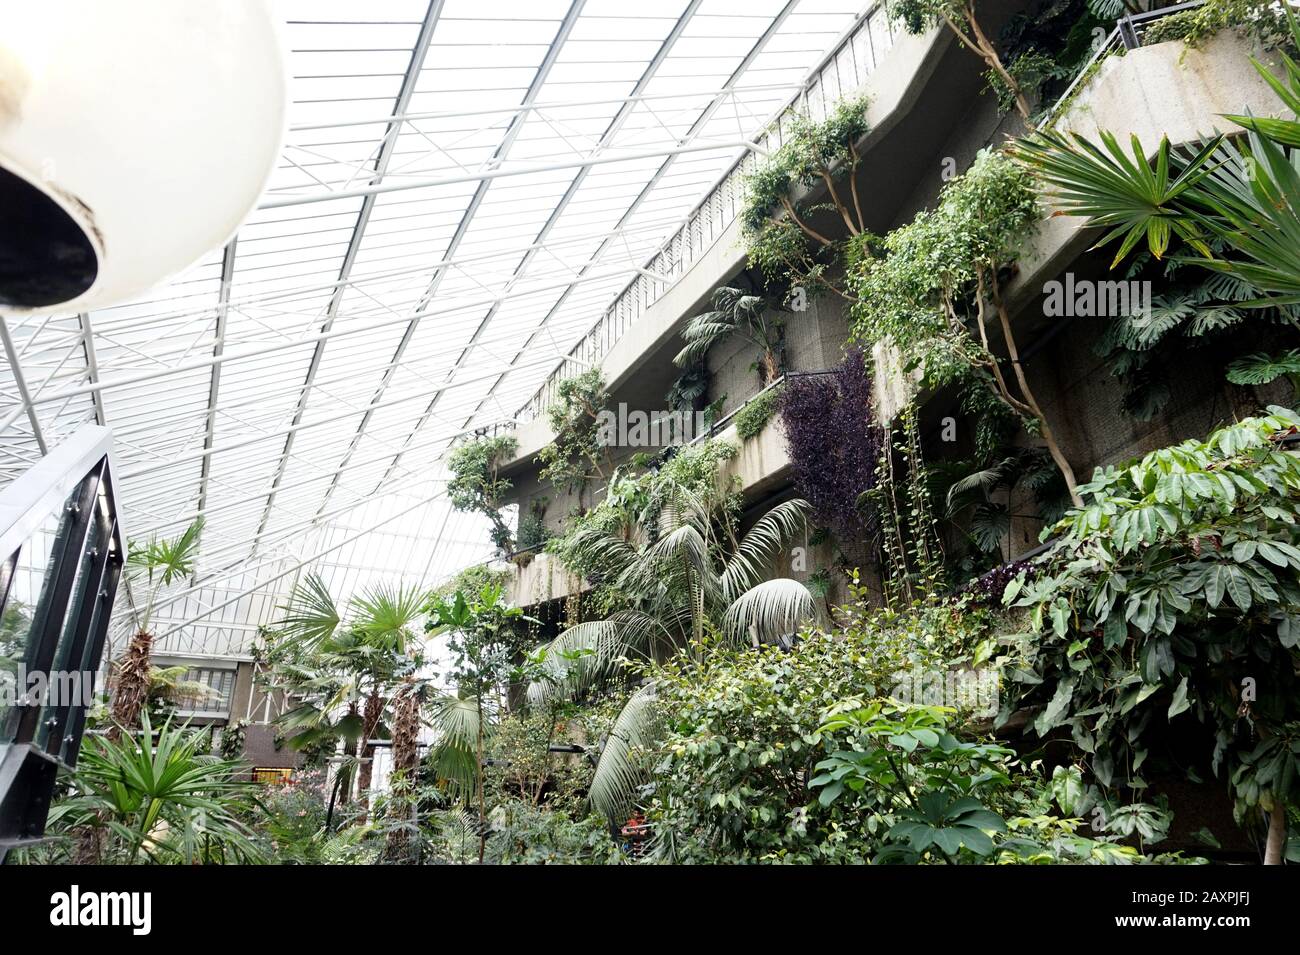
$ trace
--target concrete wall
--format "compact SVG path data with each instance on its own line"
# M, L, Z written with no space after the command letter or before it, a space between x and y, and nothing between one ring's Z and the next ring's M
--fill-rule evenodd
M969 54L950 46L944 33L901 38L893 51L900 68L879 70L872 80L872 130L864 144L864 177L871 214L887 229L908 222L918 209L933 205L943 185L944 159L951 158L958 172L968 166L978 150L1022 132L1018 117L1000 115L991 96L968 95L953 107L954 89L979 73ZM1173 42L1106 59L1061 122L1066 127L1092 135L1100 127L1138 134L1153 147L1164 130L1178 143L1227 124L1217 114L1249 108L1259 114L1276 112L1274 95L1249 67L1245 43L1227 33L1195 52ZM1027 361L1030 380L1082 481L1095 465L1123 458L1206 431L1235 412L1219 371L1210 367L1188 374L1167 415L1147 424L1120 412L1121 391L1092 349L1101 327L1084 321L1055 335ZM660 408L680 324L706 307L713 288L735 280L744 263L734 225L633 327L601 362L615 399ZM1076 217L1047 217L1033 238L1008 292L1022 349L1047 332L1038 303L1043 283L1077 261L1092 239ZM841 357L849 326L842 302L830 297L814 300L808 313L788 316L787 364L794 371L831 367ZM739 477L751 503L789 489L789 462L778 422L753 439L726 471ZM734 410L760 389L754 346L736 340L717 347L709 356L710 402L726 394L725 412ZM577 501L538 485L531 458L552 437L543 423L535 422L520 430L520 454L512 466L521 506L540 493L552 498L547 522L556 528ZM514 594L525 603L567 595L570 582L546 557L519 571ZM876 348L876 405L882 421L896 413L910 390L887 349ZM1022 552L1038 541L1033 519L1016 518L1010 554ZM912 155L902 152L904 141L911 143ZM889 182L878 174L888 168Z

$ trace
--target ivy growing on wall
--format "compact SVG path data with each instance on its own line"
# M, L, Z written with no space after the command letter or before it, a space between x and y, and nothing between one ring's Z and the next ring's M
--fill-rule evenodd
M738 436L745 441L751 440L761 434L777 411L781 393L783 388L780 384L766 390L748 402L735 416L735 424Z

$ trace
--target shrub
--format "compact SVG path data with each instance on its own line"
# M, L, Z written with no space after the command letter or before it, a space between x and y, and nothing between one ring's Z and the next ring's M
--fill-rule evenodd
M1083 491L1093 496L1089 506L1072 511L1055 529L1060 538L1037 564L1033 581L1022 575L1009 585L1003 600L1026 611L1027 620L1010 674L1019 685L1005 707L1033 707L1032 731L1041 736L1068 730L1101 785L1126 797L1149 788L1142 768L1168 725L1199 741L1202 760L1231 785L1239 818L1258 808L1270 813L1270 847L1280 854L1286 826L1285 808L1300 799L1300 469L1300 458L1281 446L1300 430L1300 416L1274 407L1268 416L1250 419L1124 465L1099 469Z
M503 505L503 497L512 487L511 483L498 475L499 465L517 451L517 441L513 436L500 435L472 440L458 446L451 455L447 463L453 478L447 484L448 497L453 507L459 511L476 512L488 518L492 525L492 542L502 556L508 555L513 549L512 535L500 512Z
M903 615L869 611L860 602L837 632L811 632L791 652L770 646L746 649L711 644L677 656L653 671L664 732L646 810L659 850L679 862L862 862L872 857L886 832L864 801L821 801L810 787L831 732L822 730L828 706L850 697L886 696L900 676L916 667L945 667L980 641L983 617L959 615L950 608L934 606Z
M764 429L777 410L782 387L777 385L766 390L747 403L735 416L735 424L738 436L746 441L758 436Z

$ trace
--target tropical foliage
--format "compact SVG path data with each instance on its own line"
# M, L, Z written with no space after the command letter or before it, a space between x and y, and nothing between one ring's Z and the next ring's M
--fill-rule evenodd
M725 286L713 291L712 309L691 319L680 333L686 345L672 360L679 368L688 369L702 364L711 348L728 338L739 337L758 349L760 356L756 366L760 376L760 384L766 386L775 381L783 371L783 322L769 302L759 295L747 293L737 288Z
M508 434L470 440L455 448L448 459L448 468L452 476L447 488L448 497L453 507L461 511L480 513L490 521L492 542L500 555L508 555L514 547L511 531L501 513L505 496L512 486L511 482L499 476L500 465L513 456L517 448L517 440Z
M865 99L840 101L820 124L797 112L789 113L783 124L783 143L748 179L745 205L740 216L749 263L772 285L781 290L787 304L797 307L802 299L827 291L848 295L842 276L844 262L866 231L857 175L861 159L858 143L868 132Z
M540 453L537 460L543 466L538 477L558 488L581 493L591 480L603 481L607 479L612 468L610 456L611 450L601 439L600 417L609 400L602 374L598 368L593 368L574 377L562 380L557 386L555 400L547 412L549 425L555 437Z
M1015 259L1026 239L1037 226L1040 210L1031 174L1002 153L985 149L966 172L947 184L934 211L920 213L912 222L888 234L855 261L853 279L859 300L853 307L853 334L865 343L883 342L900 353L904 370L919 372L931 386L974 379L1040 437L1060 472L1075 503L1080 503L1073 470L1026 377L1008 310L1002 296L1003 269ZM1006 358L995 350L997 335Z
M1025 609L1024 633L1015 646L1017 692L1006 706L1036 708L1032 729L1040 736L1067 730L1099 783L1122 799L1140 795L1148 786L1143 770L1165 730L1200 723L1201 762L1232 787L1240 819L1262 810L1269 812L1271 861L1278 861L1285 841L1286 807L1300 795L1296 762L1296 673L1300 658L1300 542L1296 530L1300 492L1300 459L1284 447L1300 427L1295 413L1274 408L1270 414L1217 431L1207 439L1156 451L1133 463L1099 470L1085 489L1092 502L1064 518L1051 551L1007 588L1005 602Z

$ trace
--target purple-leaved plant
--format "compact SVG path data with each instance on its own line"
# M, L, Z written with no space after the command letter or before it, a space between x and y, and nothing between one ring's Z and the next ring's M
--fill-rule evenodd
M798 491L810 504L816 521L830 528L842 543L866 541L875 531L856 503L861 494L873 487L885 432L874 423L872 412L872 383L862 351L851 350L832 374L788 377L778 403Z

